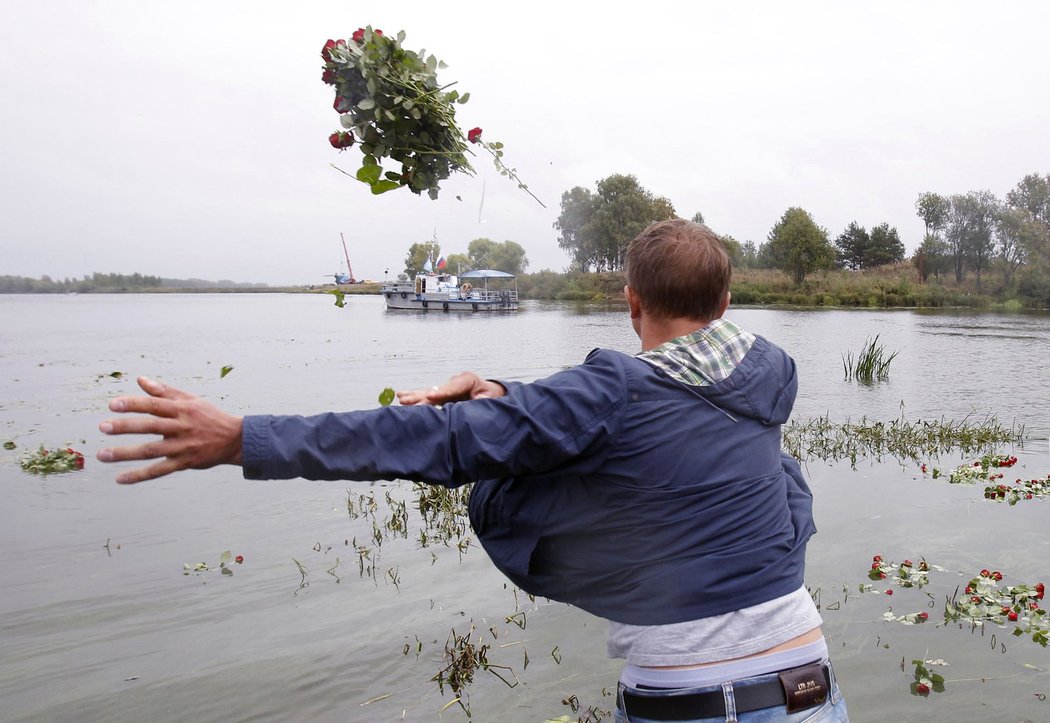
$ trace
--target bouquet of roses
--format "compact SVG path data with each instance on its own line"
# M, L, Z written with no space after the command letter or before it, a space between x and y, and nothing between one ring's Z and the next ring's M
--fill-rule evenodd
M467 143L476 144L490 153L499 172L517 182L521 189L532 195L513 169L503 165L503 143L481 141L482 129L477 127L464 134L457 124L455 114L456 106L467 102L470 94L448 89L455 83L440 85L436 71L447 66L434 56L405 49L402 45L406 34L402 31L393 39L377 29L359 28L348 40L328 40L320 52L325 63L321 80L335 88L334 109L339 113L342 130L330 134L329 143L342 151L356 145L362 154L362 165L353 176L370 186L375 195L406 186L417 195L425 192L433 199L437 199L440 183L454 172L474 173L466 154L471 152ZM382 162L388 158L400 164L400 170L383 170Z

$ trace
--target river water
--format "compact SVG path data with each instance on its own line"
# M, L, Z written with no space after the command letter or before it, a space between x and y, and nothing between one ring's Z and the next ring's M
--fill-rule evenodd
M303 295L103 295L94 296L0 296L0 440L17 446L0 452L0 545L0 720L141 721L317 720L324 721L468 720L451 691L434 683L451 633L469 636L512 687L480 668L467 688L473 720L540 721L596 706L610 710L619 663L604 657L605 622L561 604L529 599L506 583L476 544L420 546L412 486L402 483L247 482L232 468L186 473L129 488L113 484L114 468L93 461L104 437L96 429L110 397L133 391L135 375L148 374L207 397L237 413L302 413L375 407L382 388L428 386L466 368L501 379L530 380L579 362L596 345L632 352L638 347L622 306L526 302L518 313L462 315L386 312L379 297L348 297L346 309L335 308L330 297ZM1050 651L994 625L978 630L941 623L944 598L982 568L1001 569L1010 585L1050 580L1046 551L1047 501L1035 500L1011 507L982 499L981 488L946 484L921 473L912 462L861 459L854 470L848 462L808 461L819 531L809 546L807 583L819 598L830 648L854 720L1050 720ZM794 419L986 419L1025 426L1027 437L1010 476L1044 479L1050 469L1045 361L1050 355L1050 315L903 311L811 311L738 308L729 317L785 347L798 361L801 384ZM861 591L874 553L892 560L925 558L940 568L925 589ZM896 357L887 381L868 387L844 381L841 357L876 335ZM73 445L89 456L83 472L39 478L20 471L17 460L39 445ZM920 699L909 694L914 659L944 659L945 692ZM409 503L408 537L391 534L388 497ZM929 624L910 626L881 619L888 612L930 612ZM217 570L224 551L245 558L229 576ZM929 463L947 469L973 457L950 456ZM368 497L377 500L373 514L357 514ZM211 569L182 574L200 561Z

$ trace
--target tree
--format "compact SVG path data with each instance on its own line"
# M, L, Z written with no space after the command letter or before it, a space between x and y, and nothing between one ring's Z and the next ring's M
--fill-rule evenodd
M997 219L995 231L998 255L1004 272L1004 286L1009 286L1018 267L1026 262L1034 249L1038 248L1041 234L1041 224L1027 209L1018 207L1008 207L1000 211Z
M447 269L452 273L459 273L464 272L472 268L472 263L470 258L467 254L461 253L453 253L446 256Z
M1036 224L1027 230L1029 235L1028 244L1028 260L1044 264L1050 263L1050 174L1044 177L1034 174L1029 174L1020 181L1015 189L1007 193L1006 201L1012 208L1025 210Z
M529 262L523 247L514 241L507 240L496 246L488 265L491 268L516 275L523 273L528 266Z
M496 243L486 238L480 238L472 241L468 247L471 268L486 268L498 270L517 275L523 273L528 264L528 260L524 248L512 240L501 243Z
M571 254L573 266L579 270L585 270L595 263L595 250L590 247L589 232L585 230L597 202L590 190L577 186L563 193L561 200L561 212L554 226L559 232L558 245Z
M772 229L768 237L767 252L777 267L791 274L796 284L801 284L807 273L815 270L830 268L834 265L835 249L829 241L826 230L818 226L809 213L798 207L788 209Z
M869 243L865 249L863 265L866 268L903 261L905 249L896 228L890 226L885 222L872 229L869 239Z
M741 246L740 266L744 268L749 268L757 266L758 262L758 250L754 241L748 240Z
M925 283L930 274L934 274L938 279L942 273L947 273L952 267L950 252L947 243L934 233L928 233L922 243L913 256L912 261L919 273L920 282Z
M1030 212L1035 219L1050 227L1050 174L1044 177L1034 174L1028 174L1018 184L1016 188L1007 193L1006 200L1007 204L1016 208L1023 208Z
M692 217L691 221L698 224L705 224L704 216L702 212L698 211Z
M993 237L994 222L998 214L999 202L990 191L973 191L965 195L954 195L950 198L951 208L946 236L954 261L956 282L961 282L964 269L968 267L974 269L980 287L982 269L986 267L994 252Z
M849 270L857 270L863 266L870 241L870 238L865 228L852 221L847 228L836 238L834 243L837 248L837 262Z
M405 272L411 275L426 268L428 261L431 269L435 269L440 256L440 246L435 239L430 241L419 243L413 243L409 248L405 261Z
M743 248L740 242L736 240L733 236L727 234L725 235L718 235L719 240L722 244L728 255L732 266L736 267L740 266L743 254Z
M668 199L656 196L641 186L633 175L614 174L597 182L597 189L595 193L581 187L571 189L562 194L562 212L553 226L560 231L559 246L569 251L573 259L573 267L583 271L590 270L601 271L622 269L625 250L630 240L651 223L675 217L674 207Z
M948 198L932 192L924 192L918 198L915 205L918 216L923 219L925 227L925 235L934 234L943 229L948 224L951 207L951 203Z

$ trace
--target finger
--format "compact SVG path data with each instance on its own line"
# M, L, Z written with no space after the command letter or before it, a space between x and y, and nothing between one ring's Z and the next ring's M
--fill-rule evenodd
M124 472L117 476L116 481L119 484L135 484L140 482L158 478L180 470L180 466L170 460L164 460L155 464L146 467Z
M427 392L424 390L404 390L396 392L396 395L398 400L401 405L414 405L427 402Z
M193 395L171 386L145 376L137 377L137 384L148 394L154 397L161 397L169 399L184 399L193 398Z
M160 440L142 444L117 447L110 447L99 450L96 456L98 460L105 463L135 460L155 459L165 457L177 450L177 443Z
M153 434L167 436L172 435L182 430L182 425L170 419L153 416L138 416L140 417L120 418L103 421L99 426L99 430L106 434Z
M111 411L125 413L140 413L172 418L178 416L178 408L176 402L165 398L149 396L150 397L118 397L110 401L108 406Z

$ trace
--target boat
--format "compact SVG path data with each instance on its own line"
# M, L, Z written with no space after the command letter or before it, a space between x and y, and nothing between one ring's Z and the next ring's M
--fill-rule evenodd
M464 272L458 275L440 272L424 272L416 274L411 280L406 273L400 273L395 281L384 283L380 290L388 309L453 312L506 311L518 310L518 298L515 275L489 268ZM490 280L500 280L494 283L490 289ZM514 288L507 288L510 279Z

